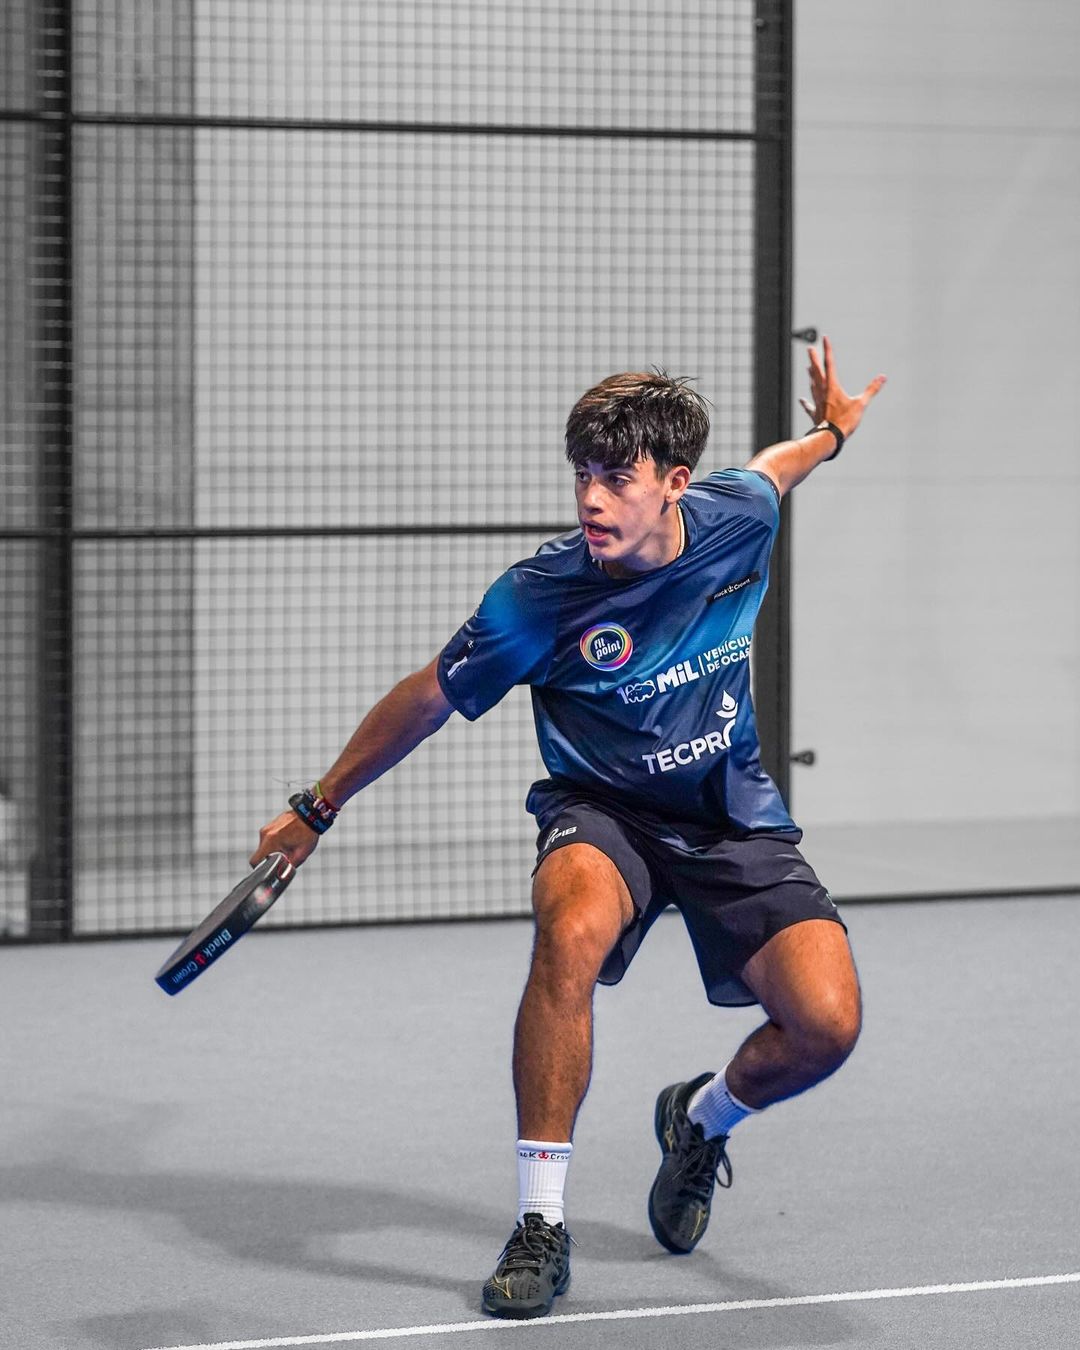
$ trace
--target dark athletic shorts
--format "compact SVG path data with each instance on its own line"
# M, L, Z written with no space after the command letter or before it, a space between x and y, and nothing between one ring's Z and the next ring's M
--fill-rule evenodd
M635 915L606 959L598 980L605 984L618 984L653 922L671 904L681 912L696 955L707 997L714 1004L729 1006L752 1004L758 1001L738 975L747 960L780 930L806 919L831 919L846 929L830 896L794 843L769 835L722 840L686 853L593 804L580 802L566 806L546 822L538 838L538 867L549 854L570 844L587 843L604 853L619 870L634 902Z

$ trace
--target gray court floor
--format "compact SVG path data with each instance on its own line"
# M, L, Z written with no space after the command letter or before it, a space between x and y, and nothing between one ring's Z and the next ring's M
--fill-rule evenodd
M598 992L596 1076L580 1122L567 1198L576 1241L573 1286L555 1309L585 1320L522 1324L482 1322L477 1293L511 1227L516 1203L509 1037L530 946L525 922L253 935L183 995L168 1000L150 980L170 940L0 950L0 1280L0 1345L19 1350L140 1350L171 1346L345 1344L374 1339L467 1349L502 1345L740 1347L1074 1347L1080 1315L1078 1282L919 1293L919 1289L1080 1273L1080 1080L1076 1068L1080 1011L1080 899L1063 898L846 906L866 996L866 1032L850 1063L830 1082L743 1125L732 1139L735 1189L720 1194L707 1240L690 1258L671 1258L652 1241L644 1201L659 1156L650 1129L654 1093L669 1080L721 1064L758 1018L753 1010L714 1010L705 1002L678 918L661 921L622 987ZM812 1303L814 1295L892 1294Z

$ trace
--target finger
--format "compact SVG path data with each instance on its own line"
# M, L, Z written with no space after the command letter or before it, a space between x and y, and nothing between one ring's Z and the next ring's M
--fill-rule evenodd
M887 381L887 377L883 374L879 374L869 383L861 396L864 402L868 402L874 398Z
M824 369L826 384L832 384L834 377L834 368L832 346L828 336L823 335L822 342L824 357Z
M809 385L811 399L818 405L822 404L825 400L826 387L824 378L819 365L818 369L812 369L810 373Z
M816 405L808 400L804 399L799 399L800 403L807 416L811 423L817 423L820 419L819 409L820 405Z
M824 378L820 361L817 351L813 346L808 349L808 356L811 381L820 381Z
M303 864L314 849L319 839L315 836L310 846L306 844L280 848L280 850L292 865L297 868Z

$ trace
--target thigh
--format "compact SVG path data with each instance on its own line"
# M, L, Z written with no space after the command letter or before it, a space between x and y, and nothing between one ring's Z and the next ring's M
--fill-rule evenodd
M629 889L618 868L607 854L592 844L583 842L568 845L550 854L539 866L534 875L532 901L538 925L549 923L558 916L564 917L576 926L610 931L610 946L635 915L634 904Z
M758 836L726 841L673 862L671 877L677 907L682 911L710 1001L723 1005L753 1004L761 999L742 975L750 959L782 931L806 921L823 920L844 931L831 897L793 842L769 836Z
M620 979L648 927L644 917L652 902L652 876L642 851L631 830L624 823L588 803L579 803L566 807L556 818L546 821L537 841L539 861L533 875L533 906L539 936L557 928L562 937L587 944L593 951L599 946L606 956L598 976L602 983L615 983Z
M840 923L827 919L812 919L795 923L774 934L747 962L740 973L744 982L752 990L771 1020L784 1027L857 1026L860 1020L861 1002L858 978L846 931Z

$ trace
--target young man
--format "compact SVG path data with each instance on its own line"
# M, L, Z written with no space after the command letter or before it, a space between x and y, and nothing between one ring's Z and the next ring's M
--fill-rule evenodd
M717 1173L732 1181L726 1140L744 1118L816 1084L839 1067L853 1047L861 1024L859 986L844 927L827 892L795 846L802 836L760 765L747 662L784 494L840 449L885 381L880 375L855 397L840 388L827 337L822 359L810 352L811 432L760 451L743 470L727 470L690 484L710 428L704 402L685 382L659 374L614 375L583 396L568 418L565 449L574 468L579 530L550 542L495 580L478 609L428 667L405 678L371 710L325 777L262 830L252 864L276 849L300 865L348 798L397 763L457 710L475 720L517 683L531 685L539 743L550 777L533 785L526 801L540 828L533 892L536 944L515 1028L513 1068L518 1117L519 1221L482 1293L484 1310L504 1318L542 1316L569 1283L569 1235L564 1225L563 1190L575 1119L591 1075L593 986L619 980L658 913L674 903L687 923L709 1000L719 1005L761 1004L767 1018L723 1068L661 1090L654 1121L662 1158L647 1204L654 1235L670 1252L689 1253L705 1232Z

